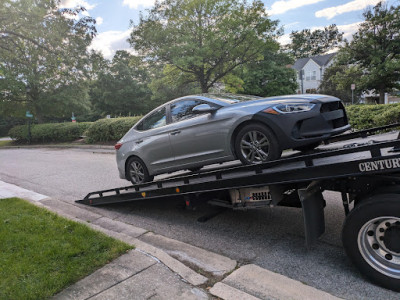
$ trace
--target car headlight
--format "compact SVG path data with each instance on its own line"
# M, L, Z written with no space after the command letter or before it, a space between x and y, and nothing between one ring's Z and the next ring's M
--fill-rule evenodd
M315 105L316 104L309 103L303 104L305 103L289 103L285 104L279 104L271 108L264 110L264 112L272 114L282 114L293 113L310 111Z

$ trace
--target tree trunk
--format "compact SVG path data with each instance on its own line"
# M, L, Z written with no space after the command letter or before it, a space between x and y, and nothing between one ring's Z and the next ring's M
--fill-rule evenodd
M43 124L44 122L40 107L39 107L36 105L33 106L33 111L32 111L34 119L35 120L37 120L38 124ZM37 103L37 99L32 99L34 100L33 102L34 104Z
M385 104L385 89L380 89L379 92L379 104Z
M204 75L204 71L202 69L201 72L198 77L198 81L199 81L202 92L203 93L208 93L208 88L209 90L207 83L207 82Z

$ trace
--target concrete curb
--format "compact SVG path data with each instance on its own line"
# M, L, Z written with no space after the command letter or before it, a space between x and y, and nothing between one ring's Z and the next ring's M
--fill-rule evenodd
M163 236L149 232L142 236L141 235L141 240L146 242L158 248L162 249L170 255L176 258L180 261L184 261L190 265L193 265L214 276L220 277L232 271L236 268L237 262L229 258L194 246L175 240L167 238Z
M140 250L155 257L172 270L178 274L184 279L193 285L197 286L205 283L209 280L207 278L195 272L191 269L179 261L173 258L162 250L145 243L141 241L136 239L134 240L134 244L138 250Z
M242 267L235 271L221 282L222 283L235 289L261 299L274 299L297 300L313 299L326 300L336 300L340 299L320 290L304 284L300 282L262 268L256 265L250 264ZM226 299L223 292L227 291L220 286L210 292L216 296Z
M217 282L210 290L210 293L213 295L222 299L231 299L252 300L256 300L261 299L256 297L255 297L235 288L225 284L221 282Z

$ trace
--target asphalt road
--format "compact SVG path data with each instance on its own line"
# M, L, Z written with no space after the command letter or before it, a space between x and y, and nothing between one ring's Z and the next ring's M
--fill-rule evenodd
M183 210L180 205L182 200L176 199L168 200L164 199L143 201L121 205L115 205L100 207L89 207L89 209L124 222L209 250L225 255L242 263L252 263L302 282L306 284L346 299L398 299L400 294L376 286L365 280L344 254L341 243L341 230L344 214L339 194L330 192L324 194L327 203L325 211L326 223L326 232L311 250L306 250L304 246L304 235L302 214L300 209L275 207L266 209L243 211L226 211L204 223L197 222L198 218L211 212L215 209L204 204L193 211ZM114 155L79 149L0 149L0 180L55 198L71 203L92 191L129 185L127 181L119 179Z

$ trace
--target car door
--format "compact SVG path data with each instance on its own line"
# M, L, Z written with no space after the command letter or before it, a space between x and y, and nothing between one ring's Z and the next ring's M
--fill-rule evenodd
M186 99L174 102L170 104L171 123L170 141L175 157L175 164L178 166L185 166L189 167L193 164L206 163L213 160L226 156L225 145L225 138L222 131L218 130L218 121L217 112L196 114L192 111L195 106L205 103L215 107L215 104L193 98L195 99Z
M136 145L136 151L138 155L145 163L151 174L152 173L158 173L162 170L171 166L174 162L174 155L171 146L169 133L170 129L167 123L167 105L154 111L140 122L135 128L138 132L136 140L134 141Z

